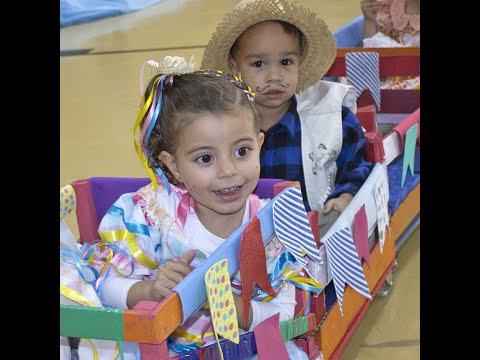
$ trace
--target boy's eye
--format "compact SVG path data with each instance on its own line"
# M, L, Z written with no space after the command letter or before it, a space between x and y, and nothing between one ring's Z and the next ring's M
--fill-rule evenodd
M263 63L263 62L259 60L259 61L254 62L252 65L254 67L261 67Z
M281 61L281 64L285 66L286 66L290 65L294 62L288 59L285 59Z
M201 164L207 164L214 160L213 159L212 155L208 154L203 154L195 159L195 162L197 162Z

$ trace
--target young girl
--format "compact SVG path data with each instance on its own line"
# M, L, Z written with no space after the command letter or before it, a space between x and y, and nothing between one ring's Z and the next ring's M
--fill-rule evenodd
M192 271L189 265L197 266L210 255L238 228L249 220L269 200L260 200L252 193L258 183L260 172L259 155L264 136L259 130L259 117L253 105L253 95L249 87L236 77L217 71L191 71L192 65L177 58L167 58L161 65L153 63L159 72L150 80L144 95L144 104L135 125L137 150L152 179L152 183L135 192L122 195L109 210L100 223L99 233L103 241L108 241L115 252L110 264L115 267L97 284L100 297L105 305L123 309L131 308L140 300L162 301L185 276ZM294 316L295 294L293 285L276 281L280 286L274 287L278 295L269 302L252 300L247 322L243 324L243 314L241 292L233 293L240 327L249 331L265 319L280 312L280 321L290 319ZM199 347L215 339L208 309L201 309L189 318L171 337L170 349L181 353L195 347ZM278 259L286 250L275 237L268 245L267 257L267 270L272 280L282 280L281 274L274 274ZM290 262L291 269L298 273L300 269ZM108 258L109 249L99 257ZM239 274L233 282L240 283Z

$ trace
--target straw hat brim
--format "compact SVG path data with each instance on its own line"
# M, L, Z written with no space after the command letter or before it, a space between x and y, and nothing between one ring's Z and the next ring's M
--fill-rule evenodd
M299 74L297 92L302 92L322 78L331 66L336 56L336 41L325 22L321 19L311 10L300 5L283 0L255 0L251 1L244 1L240 3L224 16L223 20L218 24L216 30L210 39L204 52L201 69L214 69L231 72L228 62L230 50L235 41L247 28L258 23L269 20L279 20L287 22L297 27L303 34L305 43L303 56L299 68Z

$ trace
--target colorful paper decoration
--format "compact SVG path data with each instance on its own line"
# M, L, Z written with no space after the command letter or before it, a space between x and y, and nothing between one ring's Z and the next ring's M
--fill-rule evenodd
M259 360L289 360L289 355L280 330L279 321L279 313L276 314L266 319L255 327L253 331Z
M66 185L66 186L60 189L60 219L61 219L71 212L76 208L76 194L72 186L70 185Z
M362 206L355 215L354 219L353 228L353 235L354 241L358 256L361 262L363 258L370 268L370 256L368 238L368 223L365 209L365 205Z
M418 128L418 124L415 124L407 130L406 135L404 149L403 163L402 170L402 177L401 188L403 188L406 177L407 169L410 169L410 174L413 176L414 169L415 151L417 135Z
M380 89L379 62L379 54L376 52L354 52L345 54L347 82L356 88L357 99L365 89L369 90L375 102L378 111L380 108L380 100L381 102Z
M375 185L375 199L377 214L377 224L379 239L380 249L380 253L382 253L385 240L386 236L386 227L388 227L390 233L390 221L388 208L389 192L389 188L387 176L384 169L382 175L378 179Z
M248 224L243 231L240 242L239 253L239 266L242 282L242 294L243 316L244 325L247 323L248 315L250 308L250 302L255 284L259 286L270 295L275 297L277 294L271 285L266 268L266 259L265 250L262 238L259 218L255 216Z
M416 109L413 113L409 115L402 121L393 128L392 131L396 132L399 136L400 140L400 148L404 148L405 141L406 135L407 130L411 128L413 125L421 123L420 122L420 108ZM420 127L418 127L417 138L421 137L420 136Z
M369 299L372 299L360 260L359 260L351 233L347 226L335 232L324 241L326 248L328 263L333 275L334 286L339 306L340 311L343 317L342 303L346 284L348 284L362 295Z
M213 328L217 342L218 344L218 335L219 335L237 344L239 341L239 336L237 314L233 297L230 280L228 272L228 259L223 259L212 266L205 274L205 282L207 295ZM222 360L223 354L219 343L218 348Z
M307 264L304 255L307 254L314 261L320 263L322 260L312 232L306 211L303 202L301 191L299 185L285 189L274 201L273 208L273 216L275 231L278 238L282 243L300 263L308 273ZM312 274L308 274L312 277Z

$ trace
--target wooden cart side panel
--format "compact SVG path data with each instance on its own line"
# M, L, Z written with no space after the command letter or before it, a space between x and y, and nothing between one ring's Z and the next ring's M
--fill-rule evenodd
M366 263L362 264L369 288L372 293L375 289L385 277L392 264L396 254L395 246L395 242L418 213L420 209L420 185L419 183L406 198L399 207L391 218L390 226L391 228L390 235L388 231L382 254L380 254L380 250L379 243L376 244L371 253L370 259L372 266L370 269ZM343 318L339 311L338 301L332 306L319 332L315 337L315 341L317 345L321 350L325 359L330 359L333 353L339 353L338 347L346 336L350 336L354 333L351 328L356 328L360 319L357 318L366 302L370 302L347 284L343 299ZM347 342L343 342L344 347Z
M166 340L169 335L181 324L183 314L180 296L175 292L172 293L160 303L151 301L141 301L131 310L124 311L124 337L125 341L142 343L159 344Z

